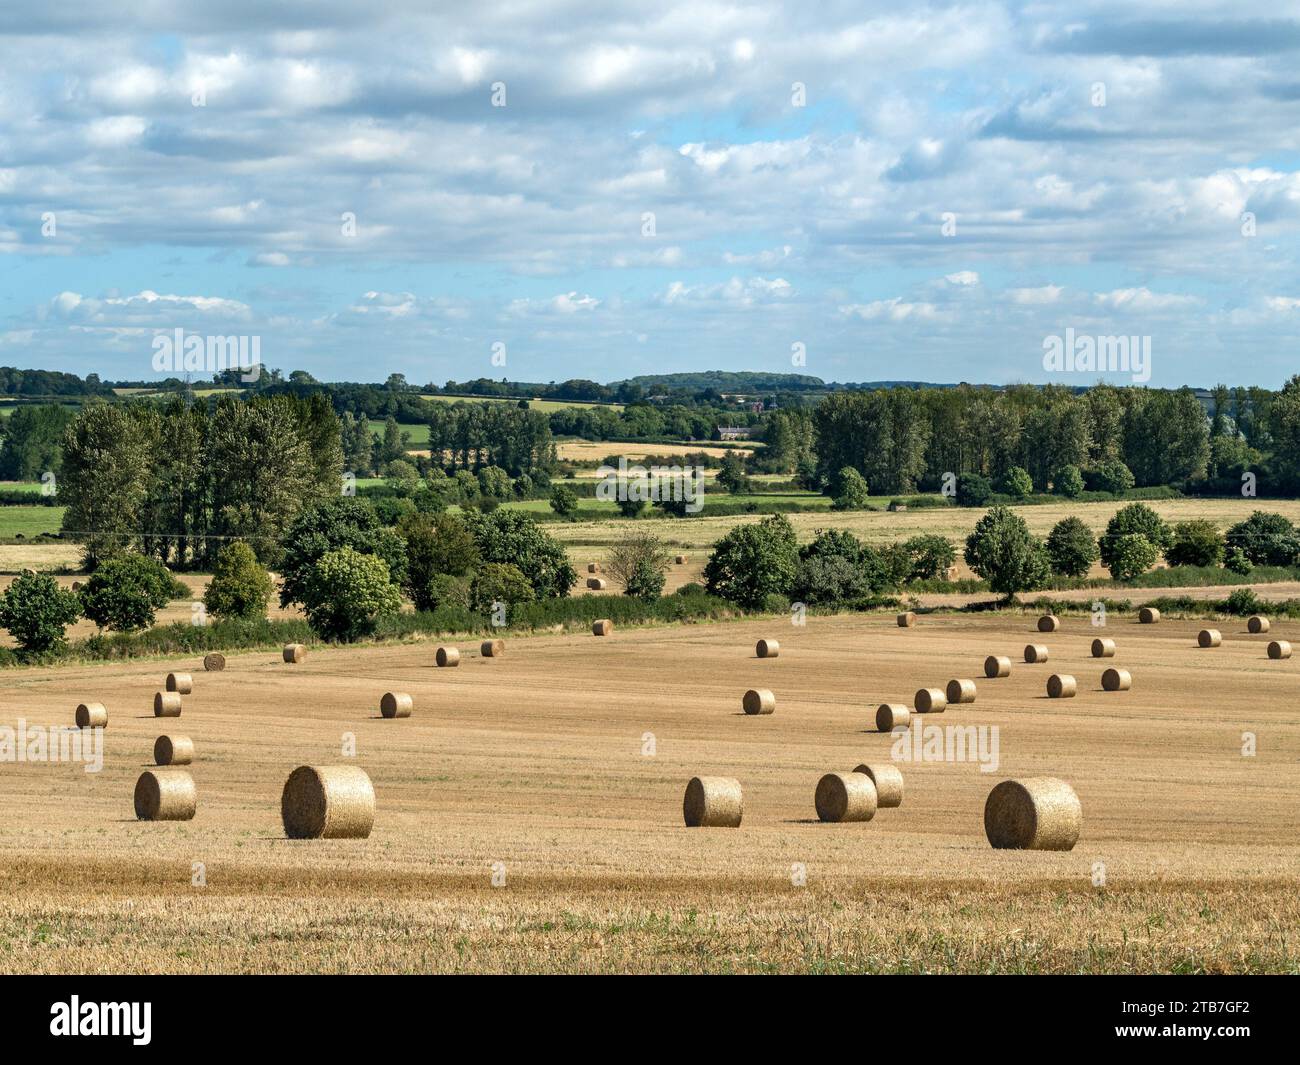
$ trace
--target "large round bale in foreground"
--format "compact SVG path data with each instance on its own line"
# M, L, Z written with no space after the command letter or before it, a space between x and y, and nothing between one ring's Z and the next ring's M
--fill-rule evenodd
M299 766L289 776L283 790L281 804L282 819L286 836L293 839L320 838L367 838L372 830L375 814L375 794L370 779L364 770L357 766L336 765L323 767Z
M78 728L103 728L107 726L108 718L106 707L102 703L92 702L79 704L75 712L75 721Z
M1288 659L1292 656L1292 649L1291 644L1287 641L1275 641L1270 642L1267 649L1268 657L1275 660Z
M482 641L480 648L480 653L482 657L500 657L504 655L505 647L505 643L503 639L489 639Z
M878 803L876 787L870 777L863 773L830 773L823 776L818 782L815 793L815 808L820 821L833 823L869 821L874 817Z
M1197 639L1199 647L1204 648L1211 648L1220 646L1222 641L1221 631L1215 629L1203 629L1199 631Z
M984 664L984 670L986 678L1004 678L1009 676L1011 671L1011 659L1006 656L999 656L991 655L986 658Z
M160 766L190 765L194 758L194 745L191 737L179 735L163 735L156 738L153 750L155 763Z
M771 690L763 689L750 689L745 692L741 702L745 715L764 715L774 713L776 702L774 694Z
M405 718L410 716L413 708L413 699L408 693L386 692L381 699L381 713L384 718Z
M225 669L226 665L225 655L214 652L205 655L203 662L205 671L221 671Z
M1144 607L1139 610L1139 622L1143 624L1154 624L1160 621L1160 613L1159 609L1150 607Z
M1122 691L1127 691L1131 689L1132 681L1131 675L1127 669L1109 668L1102 675L1102 685L1104 690L1109 692Z
M175 692L157 692L154 697L153 712L155 717L179 717L182 710L182 696Z
M282 652L284 662L289 663L300 663L305 660L307 653L306 645L296 644L291 644L285 645Z
M593 622L592 627L592 631L595 636L602 637L610 635L614 628L612 620L606 619L601 619Z
M1048 661L1048 646L1039 644L1028 644L1024 650L1024 661L1031 664L1042 663Z
M891 732L895 729L908 727L910 720L910 709L900 704L881 704L878 708L876 715L876 726L878 732Z
M774 658L779 656L780 648L779 641L775 640L761 639L757 641L755 654L759 658Z
M1037 625L1038 632L1056 632L1060 627L1060 623L1059 618L1050 614L1041 616L1038 620Z
M871 779L876 790L878 808L894 808L902 805L904 787L904 780L901 772L896 765L888 764L860 764L854 768L854 774L863 774Z
M1059 779L1042 777L1003 781L994 787L987 798L984 814L985 831L990 844L995 848L1069 851L1076 845L1082 826L1082 809L1077 795L1069 784Z
M1072 675L1054 674L1049 677L1047 684L1047 693L1050 698L1073 698L1077 693L1077 681Z
M435 656L436 665L441 668L452 667L458 666L460 661L460 654L457 648L449 646L441 646L437 648Z
M919 713L943 712L947 705L946 692L936 688L921 688L914 695L914 709Z
M1248 632L1255 634L1260 634L1269 632L1270 628L1270 619L1261 615L1253 615L1248 620L1247 624Z
M193 779L186 770L169 769L147 770L138 778L134 792L134 807L137 819L149 821L181 821L193 819L196 811L197 795Z
M900 627L913 627L916 622L916 613L908 611L897 615L897 625Z
M587 588L591 590L605 590L608 584L604 579L596 577L588 577L586 584Z
M1091 649L1092 657L1097 658L1105 658L1114 657L1116 650L1116 645L1113 639L1107 638L1097 638L1092 641Z
M168 674L165 680L165 691L183 694L191 694L193 690L193 682L192 675L188 673L173 673Z
M976 685L974 680L968 679L951 679L946 686L946 695L947 703L951 705L974 703L976 697Z
M688 782L683 801L683 814L686 827L739 827L742 820L743 806L741 783L734 778L712 777L694 777Z

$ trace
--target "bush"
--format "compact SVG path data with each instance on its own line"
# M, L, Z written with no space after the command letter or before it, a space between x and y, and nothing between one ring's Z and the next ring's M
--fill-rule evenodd
M77 593L60 588L55 578L47 574L24 573L16 577L0 598L0 625L10 633L24 654L40 654L63 644L67 627L82 616L81 603Z
M704 571L706 586L709 593L751 608L759 607L769 593L787 594L793 582L799 558L796 535L788 519L780 515L773 515L756 524L736 526L716 543Z
M1065 465L1056 475L1053 482L1055 491L1062 496L1073 499L1078 497L1084 490L1085 486L1083 475L1078 467L1074 465Z
M380 556L364 554L347 545L337 550L326 552L312 565L302 589L302 601L309 625L321 638L349 642L375 632L379 620L400 610L401 598L397 586L392 582L389 566Z
M1007 508L999 506L991 509L977 524L967 540L964 555L966 562L977 575L988 581L990 589L1010 600L1020 591L1041 587L1047 579L1049 567L1046 549L1030 532L1024 520Z
M1152 566L1161 552L1169 546L1172 540L1172 534L1166 522L1151 508L1143 503L1133 503L1121 508L1109 522L1099 544L1101 561L1115 579L1128 579L1123 577L1116 577L1114 562L1123 537L1135 535L1145 537L1152 549L1150 560L1139 572L1144 572ZM1124 572L1130 572L1132 566L1147 556L1147 552L1126 545L1124 549L1126 556L1119 568Z
M1293 524L1281 514L1254 511L1248 519L1230 528L1225 536L1228 548L1237 548L1254 565L1294 566L1300 554L1300 535Z
M306 587L314 578L314 566L326 554L346 547L363 554L372 555L384 561L391 579L400 586L406 580L407 560L407 542L396 530L383 526L369 500L355 497L337 497L306 507L290 525L285 538L286 550L280 569L282 580L280 606L305 602Z
M637 518L645 510L647 503L644 499L631 497L617 500L616 505L623 517L631 519Z
M102 563L90 577L80 591L81 603L84 614L100 628L128 632L149 628L154 623L156 612L170 602L173 582L171 575L161 563L141 555L126 552Z
M1091 566L1099 557L1098 546L1090 528L1079 517L1069 517L1058 522L1050 532L1046 542L1046 546L1050 567L1053 572L1069 577L1080 578L1086 576Z
M248 544L242 541L232 541L221 549L214 564L213 577L205 590L204 601L207 612L218 618L262 618L266 616L267 602L273 590L273 581Z
M1157 547L1144 535L1137 533L1125 533L1117 536L1109 541L1105 564L1113 580L1120 581L1132 580L1149 570L1157 561L1159 554Z
M431 597L434 578L440 575L463 577L472 572L480 560L478 547L466 524L453 514L442 513L435 515L412 515L402 521L398 529L406 543L407 567L404 589L418 610L432 610L437 606Z
M932 580L946 575L947 570L956 563L956 549L947 538L936 535L920 535L904 542L902 546L909 556L909 566L905 581Z
M422 591L419 601L426 604L418 609L429 611L434 611L444 608L454 608L469 611L471 601L471 585L467 578L447 573L437 573L430 577Z
M495 602L510 606L530 602L535 598L533 588L522 571L515 565L508 563L487 563L478 572L471 583L469 602L470 610L486 616L492 612Z
M957 479L956 500L958 505L966 507L977 507L985 505L993 494L993 486L989 479L981 474L972 473L962 475Z
M537 599L567 596L577 577L564 548L550 536L525 512L506 509L489 515L471 514L466 515L466 523L484 563L509 563L517 567L529 582Z
M1215 524L1207 520L1193 520L1174 525L1171 542L1164 554L1170 566L1216 566L1222 561L1224 550L1224 543Z
M1229 595L1223 605L1224 612L1239 616L1247 616L1260 612L1264 605L1251 587L1234 589Z
M868 484L857 469L852 467L843 467L835 477L833 510L858 510L868 508L870 501Z
M573 489L565 485L557 485L552 490L549 502L551 509L562 518L571 518L578 511L578 498Z
M1241 576L1248 576L1255 566L1240 548L1235 546L1227 548L1224 565L1227 569Z
M688 582L678 588L676 594L680 596L690 596L707 595L707 591L704 586L696 582Z
M1131 471L1122 461L1105 462L1093 469L1084 472L1085 486L1090 490L1122 495L1134 487L1135 479Z
M1020 467L1011 467L1004 475L1002 479L1002 491L1014 499L1024 499L1033 494L1034 487L1032 479L1028 472Z
M806 558L799 562L790 593L791 599L811 605L830 605L865 598L870 594L870 588L862 571L844 557L831 555Z
M637 531L627 534L613 547L606 562L606 568L610 575L624 586L624 594L648 600L656 599L662 593L671 556L660 538L651 533Z

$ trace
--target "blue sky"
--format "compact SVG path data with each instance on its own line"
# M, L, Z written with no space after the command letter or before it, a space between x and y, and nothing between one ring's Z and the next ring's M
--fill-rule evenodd
M0 10L0 364L149 379L157 332L260 336L264 361L330 379L379 380L396 371L419 383L490 375L540 381L712 368L808 372L831 380L1046 381L1044 338L1074 333L1151 337L1153 385L1263 384L1275 387L1300 368L1300 22L1273 3L1105 3L623 3L605 14L587 4L516 2L494 10L423 4L138 2L125 14L81 0L52 5L17 1ZM491 364L495 343L506 344L506 366Z

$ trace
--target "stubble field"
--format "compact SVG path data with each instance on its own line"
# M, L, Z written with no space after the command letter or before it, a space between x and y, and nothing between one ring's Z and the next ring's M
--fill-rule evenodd
M1042 637L1027 617L927 615L910 631L881 616L810 618L805 628L766 621L508 639L505 658L483 659L466 643L459 669L434 669L431 643L320 650L295 667L266 654L231 655L225 673L204 674L197 663L133 663L14 671L0 699L0 725L70 723L76 702L93 698L109 705L104 770L90 775L74 764L0 764L0 971L102 971L1297 971L1300 912L1300 660L1269 662L1262 638L1225 623L1222 648L1196 649L1194 621L1109 625L1120 652L1108 663L1087 657L1095 629L1084 619ZM864 824L818 824L811 796L821 774L891 757L892 737L872 732L875 705L966 675L980 684L976 703L920 719L920 726L997 726L997 771L984 773L975 761L904 762L905 802ZM294 765L340 763L348 732L377 792L378 815L369 840L287 841L279 821L279 790ZM1082 839L1070 853L992 851L982 832L983 799L999 779L1059 775L1075 786L1085 810ZM133 818L131 788L162 731L193 737L199 812L190 823L140 823ZM737 776L745 788L744 824L737 830L683 828L680 799L695 774ZM169 668L195 667L195 687L179 720L154 720L149 701ZM747 687L771 687L779 703L772 717L744 717L739 698ZM377 701L389 689L415 696L411 719L381 720ZM1058 669L1080 678L1077 699L1046 700L1045 677ZM1103 694L1097 680L1110 663L1133 671L1133 691ZM980 664L990 652L1013 656L1009 679L983 681ZM1051 646L1051 665L1022 665L1019 652L1031 640ZM753 658L756 637L780 638L779 659ZM1256 754L1243 756L1244 732L1255 736Z

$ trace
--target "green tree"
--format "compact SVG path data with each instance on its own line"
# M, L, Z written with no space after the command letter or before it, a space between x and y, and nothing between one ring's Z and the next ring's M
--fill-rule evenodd
M856 510L865 509L869 504L869 486L860 473L853 467L845 467L837 472L833 510Z
M1274 566L1294 566L1300 556L1300 534L1292 523L1283 515L1256 510L1248 519L1231 527L1226 534L1226 543L1229 548L1237 548L1253 565Z
M519 510L503 509L489 515L470 513L465 516L466 523L477 544L483 563L509 563L518 567L531 584L537 599L567 596L577 577L563 546L550 536L527 514Z
M157 611L170 603L174 582L166 568L157 561L135 553L123 553L104 561L87 580L80 591L82 609L86 617L99 627L119 631L134 631L148 628L153 625Z
M1040 588L1047 580L1049 566L1046 549L1030 532L1024 520L1008 508L996 505L981 518L967 539L964 554L966 563L978 575L988 581L992 591L1002 594L1009 602L1018 592Z
M1173 529L1171 541L1165 552L1166 559L1171 566L1218 566L1222 560L1224 552L1224 540L1214 522L1206 520L1192 520L1176 524Z
M556 485L552 490L549 501L552 511L562 518L571 519L578 511L578 498L573 489L565 485Z
M737 450L729 450L722 460L721 467L717 476L717 484L732 494L741 494L751 490L751 481L746 472L743 458Z
M965 507L977 507L985 505L993 494L992 485L988 478L981 474L971 473L962 475L957 479L956 492L956 501L958 505Z
M1117 495L1122 495L1134 487L1135 481L1133 473L1123 462L1116 460L1103 463L1085 473L1085 482L1089 488L1098 491L1107 492Z
M950 541L945 537L937 535L921 535L908 539L902 546L909 556L908 572L905 579L909 581L933 580L943 576L956 560L956 550Z
M612 577L623 585L625 595L651 601L659 598L666 583L666 575L671 559L668 549L659 537L650 532L632 531L623 536L612 548L606 562L605 568Z
M312 580L316 563L326 554L345 547L383 559L388 576L400 585L406 578L407 560L405 540L395 529L384 527L368 500L352 497L334 497L308 507L295 518L286 535L286 545L280 570L282 581L280 600L282 608L294 603L306 604L307 585Z
M58 474L62 463L62 441L69 426L75 421L76 415L74 409L58 404L15 406L4 422L3 431L4 437L0 452L0 479L6 480L27 481L40 479L47 472Z
M262 619L266 618L267 603L273 591L273 582L268 572L258 561L255 553L249 545L241 541L232 541L221 549L217 556L212 579L205 590L204 601L207 611L218 618Z
M772 515L758 523L736 526L716 543L704 571L706 586L709 592L749 608L759 608L770 593L787 594L793 582L799 559L798 545L793 527L784 515Z
M1099 557L1098 545L1090 528L1076 515L1061 520L1052 528L1046 541L1046 547L1051 571L1069 577L1080 578L1086 576L1092 565Z
M1034 486L1033 481L1029 473L1021 467L1016 466L1009 469L1004 475L1002 481L1002 491L1015 499L1024 499L1032 495Z
M397 613L401 606L400 592L391 579L388 564L380 556L360 553L348 545L321 555L310 568L302 592L302 600L308 622L316 633L324 639L349 642L374 633L380 620Z
M1054 479L1054 487L1057 493L1066 498L1075 499L1083 492L1085 486L1083 477L1079 467L1075 465L1066 465L1059 470Z
M24 654L41 654L64 644L66 628L82 616L81 600L75 592L61 589L53 576L27 572L16 577L0 598L0 626L9 632Z
M1154 549L1149 568L1161 552L1168 547L1172 539L1172 533L1167 523L1150 507L1143 503L1133 503L1119 509L1109 522L1099 542L1101 563L1114 574L1115 568L1112 564L1116 557L1117 545L1123 537L1131 535L1144 536ZM1145 556L1126 546L1125 551L1130 565Z
M507 607L533 601L535 597L533 588L524 573L515 565L508 563L486 563L473 577L470 592L470 609L478 614L489 615L499 602Z
M407 564L405 590L418 610L434 610L438 604L436 578L443 575L465 578L478 566L480 558L478 547L466 524L453 514L440 513L435 515L415 514L403 519L398 526L398 532L406 541Z
M1126 533L1117 536L1110 541L1105 563L1111 574L1112 579L1118 581L1131 580L1148 571L1158 559L1158 548L1145 536L1138 533Z

